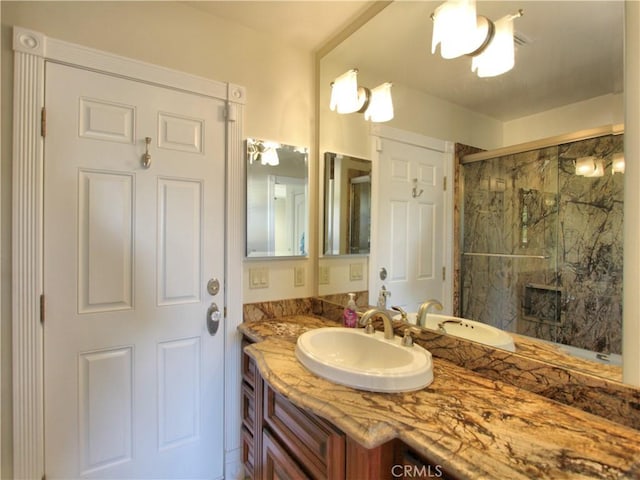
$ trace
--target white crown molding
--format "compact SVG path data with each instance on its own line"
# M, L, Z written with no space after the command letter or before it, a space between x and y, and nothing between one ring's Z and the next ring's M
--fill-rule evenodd
M227 265L226 295L227 319L225 328L225 408L229 409L231 421L225 424L225 452L235 452L240 446L240 410L240 338L236 327L242 320L242 269L236 266L242 264L244 232L242 222L231 221L244 216L244 161L242 137L246 91L242 86L215 81L54 39L37 32L14 26L13 35L14 59L13 177L12 263L13 335L13 379L14 478L42 478L44 471L43 327L40 321L40 298L43 288L42 226L43 214L43 140L40 134L40 115L44 106L45 62L52 62L74 66L160 86L225 100L230 103L227 134Z
M44 58L48 61L76 66L149 83L216 98L239 104L245 104L246 90L243 86L217 81L129 58L48 37L39 32L19 27L14 27L13 40L14 51L33 55Z
M425 136L421 134L400 129L381 124L375 124L371 123L369 132L371 136L390 139L396 141L442 152L446 152L446 141Z

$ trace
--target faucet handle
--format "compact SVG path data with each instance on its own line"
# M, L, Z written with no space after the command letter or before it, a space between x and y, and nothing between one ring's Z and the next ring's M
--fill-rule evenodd
M401 307L399 306L391 306L391 310L399 312L401 315L401 320L404 322L408 322L408 315L406 311Z
M365 333L368 334L374 334L375 332L375 328L373 327L372 320L373 319L369 318L365 327Z
M411 334L411 329L409 328L405 328L404 330L404 334L401 342L403 346L413 346L413 338Z

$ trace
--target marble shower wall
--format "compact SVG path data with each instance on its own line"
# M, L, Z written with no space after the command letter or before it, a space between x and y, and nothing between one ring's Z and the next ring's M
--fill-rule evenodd
M463 165L462 249L461 276L461 316L487 323L509 331L599 352L620 353L622 317L622 230L623 174L611 175L611 158L614 153L623 151L623 135L610 135ZM595 156L604 160L605 174L601 177L588 178L575 175L575 159L583 156Z

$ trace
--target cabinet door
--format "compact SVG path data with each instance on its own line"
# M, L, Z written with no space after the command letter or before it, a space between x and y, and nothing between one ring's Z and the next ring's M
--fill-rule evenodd
M314 479L341 480L345 479L345 435L330 423L312 414L302 410L290 402L283 396L272 389L268 384L264 381L264 424L287 450L309 473L308 477Z
M268 430L264 429L263 434L263 480L295 480L306 479L308 477L282 446L272 437Z

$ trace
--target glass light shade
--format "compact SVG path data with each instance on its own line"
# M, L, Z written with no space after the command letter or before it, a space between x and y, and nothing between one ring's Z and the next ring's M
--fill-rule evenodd
M505 73L513 68L514 64L515 49L513 35L513 15L508 15L496 21L494 38L483 52L472 59L472 71L477 73L478 77L493 77Z
M595 162L596 158L592 156L587 157L576 158L575 171L576 175L585 176L589 176L593 174L596 170L596 166Z
M616 153L612 156L612 174L619 173L624 173L625 171L625 164L624 153L620 152Z
M391 120L394 116L393 104L390 90L392 85L392 84L388 82L380 85L372 89L368 108L364 113L364 119L374 122L383 122Z
M351 113L358 111L361 105L358 97L357 70L352 69L337 77L332 84L330 104L330 109L342 114Z
M279 165L279 158L275 148L267 148L261 155L261 164L264 165L276 166Z
M277 153L277 149L281 147L280 143L274 142L265 141L261 143L259 150L260 152L260 160L262 165L266 165L275 166L279 165L279 157Z
M437 8L434 13L433 20L432 53L435 53L437 45L440 44L440 52L442 57L446 59L455 58L474 51L479 46L477 38L477 20L475 0L448 0Z
M595 167L594 169L591 173L583 175L586 177L602 177L604 174L604 164L602 159L596 159L595 162Z

